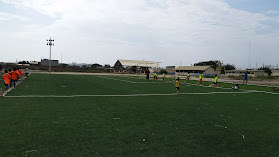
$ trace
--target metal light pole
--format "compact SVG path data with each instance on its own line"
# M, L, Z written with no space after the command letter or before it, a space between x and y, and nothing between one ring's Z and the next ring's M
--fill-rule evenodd
M55 46L54 45L53 41L54 42L53 38L52 40L50 36L50 38L51 39L47 40L47 45L49 45L50 47L49 62L49 75L51 71L51 46Z
M157 75L158 73L158 64L163 62L156 62L157 64Z
M179 75L181 75L180 71L181 65L181 60L180 62L179 71Z

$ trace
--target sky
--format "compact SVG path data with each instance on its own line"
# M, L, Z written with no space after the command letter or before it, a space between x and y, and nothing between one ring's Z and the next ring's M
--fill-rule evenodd
M49 58L50 47L46 45L46 39L53 38L55 43L52 48L51 58L67 63L96 63L113 65L119 59L143 60L161 62L160 66L182 65L186 66L202 61L219 60L226 64L234 64L238 69L253 68L269 65L277 66L279 62L279 0L273 0L149 0L34 0L0 0L0 41L1 51L0 62L13 62L25 60L30 61L39 61L44 58Z

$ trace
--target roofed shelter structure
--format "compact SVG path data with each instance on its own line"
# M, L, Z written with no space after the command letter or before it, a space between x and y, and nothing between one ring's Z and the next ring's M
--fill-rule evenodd
M114 66L115 70L119 71L120 72L137 73L144 73L147 68L151 68L156 67L158 66L157 62L151 61L132 60L128 60L121 59L117 60Z
M199 72L203 72L203 75L206 76L214 76L215 74L219 75L221 74L220 71L216 71L213 67L209 66L180 66L176 68L175 69L175 74L178 75L188 75L186 74L190 73L190 75L197 76L201 73Z

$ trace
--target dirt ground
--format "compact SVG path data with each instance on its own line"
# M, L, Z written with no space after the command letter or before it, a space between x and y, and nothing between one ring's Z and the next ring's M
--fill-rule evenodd
M124 74L106 73L91 73L73 72L50 72L53 74L65 74L82 75L104 75L121 76L140 76L145 77L145 75L143 74ZM262 85L275 87L273 86L279 86L279 79L272 79L268 80L248 80L248 84L255 85ZM231 79L227 77L221 77L217 80L220 82L223 82L237 84L242 84L243 80L237 80ZM192 75L191 80L199 80L199 78ZM213 78L205 78L204 81L212 81L213 83ZM175 76L173 75L168 75L165 77L169 78L173 78ZM47 73L49 72L45 72L33 71L33 73ZM185 79L185 76L178 76L182 79ZM158 78L161 78L162 76L163 75L158 75ZM154 76L150 75L150 79L151 78Z

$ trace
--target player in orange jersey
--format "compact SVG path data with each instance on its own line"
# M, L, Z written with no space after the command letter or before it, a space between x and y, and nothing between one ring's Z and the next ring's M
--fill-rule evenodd
M16 70L18 75L17 77L17 81L19 81L20 77L21 77L22 73L20 68L19 68Z
M23 74L20 68L18 69L19 75L19 77Z
M11 70L11 85L14 81L14 88L15 88L17 80L18 75L18 71L17 73L16 68L14 68L12 72Z
M5 85L5 90L8 90L10 82L10 77L11 77L9 73L8 75L8 70L5 70L5 74L3 74L4 81Z
M13 70L9 69L8 72L8 73L10 76L10 88L11 86L11 71Z

